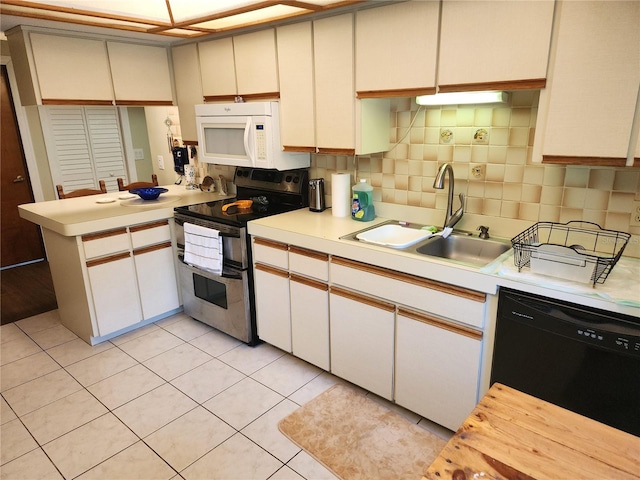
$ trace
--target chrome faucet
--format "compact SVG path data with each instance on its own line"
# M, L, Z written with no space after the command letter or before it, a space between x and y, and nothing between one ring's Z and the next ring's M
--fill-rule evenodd
M454 175L452 167L449 163L445 163L440 168L436 176L433 187L437 189L444 189L444 179L447 172L449 173L448 202L444 224L444 228L452 227L462 218L464 211L464 194L460 193L459 197L461 204L460 208L453 214Z

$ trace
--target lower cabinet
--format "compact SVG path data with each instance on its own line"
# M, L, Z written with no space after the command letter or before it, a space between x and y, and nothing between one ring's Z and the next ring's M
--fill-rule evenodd
M396 333L395 380L395 401L408 409L452 430L456 430L476 405L480 366L482 332L416 311L400 308L398 311Z
M262 340L290 353L292 352L289 282L289 275L288 271L262 264L256 264L254 270L254 279L258 336Z
M395 305L333 286L330 291L331 358L331 371L336 375L352 382L386 399L393 400L393 382Z
M180 307L180 302L176 275L170 273L175 272L174 255L171 242L167 241L159 244L141 248L133 251L133 257L135 262L136 276L140 297L143 319L149 319Z

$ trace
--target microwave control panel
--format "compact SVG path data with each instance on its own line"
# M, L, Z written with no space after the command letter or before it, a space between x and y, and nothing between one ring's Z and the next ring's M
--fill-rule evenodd
M256 147L256 155L258 159L265 160L266 158L267 144L265 128L265 125L259 123L255 125L256 129L255 133Z

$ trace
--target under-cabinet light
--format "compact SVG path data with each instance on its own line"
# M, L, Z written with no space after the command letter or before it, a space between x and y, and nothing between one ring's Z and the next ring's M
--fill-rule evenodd
M468 104L499 103L508 103L509 99L509 93L502 91L479 91L477 92L463 92L441 93L430 95L425 95L416 97L416 103L419 105L445 105Z

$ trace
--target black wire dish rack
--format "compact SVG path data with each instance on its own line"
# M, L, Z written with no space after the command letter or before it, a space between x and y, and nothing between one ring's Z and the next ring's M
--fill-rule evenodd
M514 250L514 262L520 272L522 268L529 267L532 272L590 284L594 287L598 284L603 284L622 254L631 236L629 233L604 229L594 222L571 221L566 223L538 222L510 240Z

